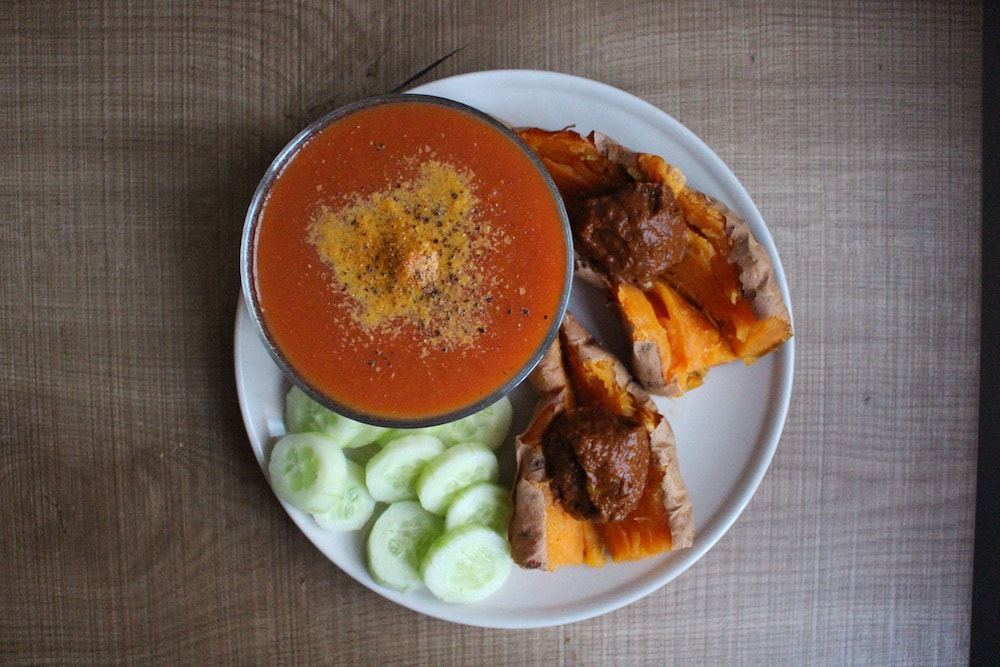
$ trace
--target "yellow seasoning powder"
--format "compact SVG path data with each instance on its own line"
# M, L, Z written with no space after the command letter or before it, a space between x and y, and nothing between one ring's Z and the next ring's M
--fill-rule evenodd
M402 323L416 327L430 344L442 350L469 345L486 330L486 313L495 288L494 279L482 270L482 256L504 243L503 234L496 232L484 217L474 186L474 175L445 162L428 160L421 162L414 177L366 196L356 195L341 209L320 208L309 226L309 238L324 263L333 271L333 288L345 293L352 303L352 316L364 330L391 336Z

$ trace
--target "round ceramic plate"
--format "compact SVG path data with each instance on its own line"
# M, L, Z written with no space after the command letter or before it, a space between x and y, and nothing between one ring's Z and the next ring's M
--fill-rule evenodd
M662 413L670 420L676 436L680 466L692 499L697 531L693 547L637 562L609 565L603 568L568 567L550 573L515 569L501 591L479 604L457 605L442 603L425 590L402 594L377 585L366 571L363 544L365 531L335 535L319 528L310 517L286 505L289 516L322 553L362 585L407 608L437 618L475 626L509 628L534 628L578 621L618 609L661 588L689 568L717 542L741 513L762 479L776 449L790 401L795 341L748 367L738 362L711 370L704 385L678 399L656 399ZM692 187L715 196L742 215L771 257L786 303L790 302L785 277L770 234L747 192L726 165L696 136L663 111L623 91L587 79L549 72L513 70L473 73L436 81L411 90L461 101L517 125L556 129L572 126L582 134L597 129L630 148L663 156L684 171ZM271 443L284 432L281 407L289 385L259 340L241 298L235 325L235 369L239 399L252 448L263 469ZM578 282L573 288L569 309L610 349L627 360L627 344L618 319L600 295ZM519 432L531 417L534 398L524 386L512 394L516 414L513 432ZM504 483L513 481L513 437L500 451Z

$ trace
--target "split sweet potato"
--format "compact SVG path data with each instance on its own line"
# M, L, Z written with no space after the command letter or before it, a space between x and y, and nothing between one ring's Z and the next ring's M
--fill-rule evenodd
M514 507L509 534L513 558L521 567L551 570L568 565L602 566L609 561L635 560L692 545L694 533L693 513L688 491L680 473L673 433L666 418L661 415L649 394L635 381L623 363L599 345L573 316L567 313L558 336L531 377L540 397L536 412L526 431L516 438L517 475L513 493ZM545 434L560 413L581 406L601 406L641 424L648 434L649 457L645 485L635 508L620 520L597 522L579 518L566 508L546 467Z
M578 275L607 287L632 341L632 371L648 392L676 397L700 384L710 368L738 359L749 364L777 348L792 335L790 316L776 280L773 263L744 220L718 200L689 187L683 173L659 156L632 151L597 131L585 137L569 129L553 131L523 127L518 134L541 159L563 196L574 230L582 226L573 220L587 208L582 203L634 183L660 184L671 191L684 217L682 254L645 284L629 284L615 277L578 248Z

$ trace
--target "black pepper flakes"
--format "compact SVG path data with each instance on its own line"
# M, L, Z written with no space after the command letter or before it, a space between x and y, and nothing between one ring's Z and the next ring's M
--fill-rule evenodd
M406 181L402 173L384 190L351 199L340 211L323 207L310 224L310 242L315 246L321 259L334 271L333 281L338 291L353 296L351 315L367 331L394 334L402 324L436 332L426 340L424 351L437 350L450 353L473 343L472 337L486 332L486 314L481 295L496 289L496 277L482 272L482 256L507 241L503 230L495 230L476 219L481 209L471 188L474 175L437 160L414 163L420 168L413 181ZM476 229L489 237L480 239ZM493 296L486 296L486 304L493 301ZM384 364L376 359L373 368Z

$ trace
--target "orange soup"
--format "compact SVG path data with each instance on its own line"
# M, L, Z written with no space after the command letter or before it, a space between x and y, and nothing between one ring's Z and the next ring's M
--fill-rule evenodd
M279 364L299 385L336 410L362 420L389 425L427 424L457 417L498 398L526 375L552 338L565 308L572 271L568 226L562 204L546 172L512 134L490 118L455 103L422 96L404 95L369 100L335 113L304 132L276 160L251 206L244 238L244 286L253 316Z

